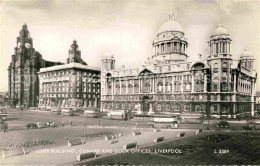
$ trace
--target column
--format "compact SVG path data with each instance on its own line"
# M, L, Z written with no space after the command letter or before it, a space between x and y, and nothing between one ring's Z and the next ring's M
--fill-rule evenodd
M174 77L172 75L172 93L174 93Z
M155 77L153 77L153 93L155 93Z
M141 79L139 77L139 93L141 93Z
M236 72L234 75L234 82L233 89L234 87L233 91L235 94L236 90Z
M165 95L166 91L166 86L165 88L166 81L166 77L164 75L163 82L163 92Z
M194 76L193 72L191 73L192 79L192 83L191 88L192 86L192 91L191 91L193 94L194 90Z
M183 93L183 76L181 76L181 80L182 78L181 83L181 93Z
M121 79L119 77L119 94L121 94Z
M204 70L204 92L207 92L207 72L208 71Z
M128 81L127 79L125 83L126 89L126 94L128 94Z
M114 80L110 81L112 82L112 86L111 84L112 87L112 91L111 94L114 94Z

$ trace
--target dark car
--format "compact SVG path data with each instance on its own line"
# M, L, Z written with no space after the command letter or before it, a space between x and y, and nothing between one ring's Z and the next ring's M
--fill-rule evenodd
M37 129L38 127L36 123L28 123L30 124L26 124L25 129Z
M214 123L214 126L218 128L228 128L229 127L229 123L226 121L222 121Z

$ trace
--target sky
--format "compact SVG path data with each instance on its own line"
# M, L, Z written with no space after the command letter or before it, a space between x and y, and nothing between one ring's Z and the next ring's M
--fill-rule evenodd
M228 31L232 39L232 55L234 59L238 59L245 48L249 48L256 58L256 70L260 74L260 37L259 33L260 27L259 17L260 1L256 0L146 0L148 1L140 0L0 0L0 91L8 91L8 75L7 68L11 61L11 55L14 54L14 48L16 45L16 40L24 22L28 25L34 48L42 54L43 58L47 60L65 62L68 55L68 51L73 40L77 40L82 55L82 59L87 62L89 66L101 67L101 59L103 54L108 50L112 52L116 60L116 66L126 65L127 66L137 66L143 63L147 57L152 57L152 42L162 24L167 21L169 12L173 11L175 19L182 25L184 32L189 44L187 52L189 57L189 61L195 60L201 53L205 58L207 54L207 41L209 41L210 36L218 24L222 24ZM260 79L257 82L257 90L260 90Z

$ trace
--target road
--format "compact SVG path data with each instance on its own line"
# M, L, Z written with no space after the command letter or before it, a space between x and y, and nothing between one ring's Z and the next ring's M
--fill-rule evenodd
M72 125L75 126L99 126L97 125L104 126L111 126L132 127L147 128L148 126L149 121L141 120L138 121L134 120L123 121L121 120L110 120L105 117L100 118L100 120L97 118L86 118L83 116L72 116L54 115L50 113L52 112L45 112L41 111L37 112L36 110L27 110L23 111L13 110L9 110L8 118L5 123L8 123L9 131L16 130L20 130L24 129L26 124L31 123L35 123L40 122L45 123L49 121L51 121L60 126L63 120L65 126L66 126L70 125L70 121L72 121ZM184 129L188 128L191 129L201 128L205 129L208 125L206 120L205 120L203 124L181 124L180 123L179 128ZM230 121L230 125L229 129L234 130L239 130L243 129L243 126L245 126L245 121ZM216 129L213 125L213 120L209 121L209 127L212 129Z

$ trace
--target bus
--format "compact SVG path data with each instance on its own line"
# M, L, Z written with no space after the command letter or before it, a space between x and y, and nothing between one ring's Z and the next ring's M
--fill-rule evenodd
M97 118L98 116L98 111L97 111L93 109L89 110L84 110L84 115L87 119L89 117L93 118Z
M61 115L64 115L73 116L73 110L68 108L69 109L64 109L66 108L62 109L61 110Z
M153 116L150 120L149 124L148 124L150 128L169 128L167 129L174 128L178 128L178 124L180 119L180 116L178 115L167 115L161 114L163 115L153 115Z
M123 120L127 120L133 118L133 114L131 110L112 110L114 111L110 111L107 113L108 119L113 120L111 119Z

